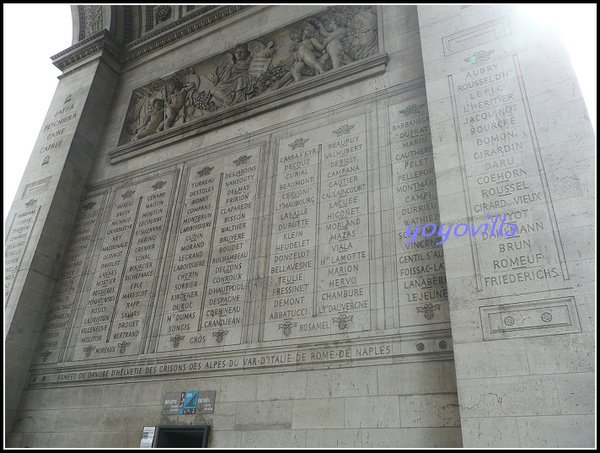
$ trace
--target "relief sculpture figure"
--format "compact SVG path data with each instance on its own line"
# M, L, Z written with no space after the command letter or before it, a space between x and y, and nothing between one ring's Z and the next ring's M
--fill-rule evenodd
M320 33L326 38L323 44L327 53L323 56L328 56L331 61L333 69L339 68L343 64L342 60L343 48L342 41L346 34L346 28L340 25L341 20L332 15L333 16L325 16L323 21L327 21L325 27L322 22L319 22Z
M316 32L315 28L311 23L307 22L304 27L302 34L302 39L299 44L295 57L296 61L291 68L291 72L295 81L299 81L303 78L301 71L307 66L315 70L317 75L327 72L319 60L321 56L317 57L316 51L320 51L324 50L324 47L315 36Z
M378 51L377 17L375 8L371 6L351 6L341 5L330 7L319 13L257 39L236 45L233 49L182 69L170 75L134 90L120 140L120 145L146 137L213 114L219 111L310 78L317 77L373 55Z
M196 86L192 84L188 84L184 85L178 78L172 78L167 81L167 101L166 116L164 120L164 126L161 130L172 127L179 116L182 109L185 105L187 96L190 91L196 88ZM181 116L182 122L185 122L187 118L185 112Z
M135 131L134 140L140 139L148 136L162 129L164 118L164 100L160 99L154 99L152 103L152 109L145 119L140 127Z
M246 45L241 45L236 47L233 54L227 53L213 72L212 79L214 86L211 91L214 98L218 104L226 106L249 99L252 94L254 86L254 80L248 73L252 59L252 56Z

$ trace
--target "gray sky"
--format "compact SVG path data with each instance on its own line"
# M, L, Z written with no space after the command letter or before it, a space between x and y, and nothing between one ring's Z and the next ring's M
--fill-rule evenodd
M4 170L3 180L4 196L4 217L5 221L57 85L60 71L51 64L49 57L71 46L72 30L70 6L66 4L3 4L4 29ZM595 4L531 5L524 6L526 11L532 12L538 20L558 27L571 55L594 127L596 126L596 112L597 56L596 39L597 29ZM27 26L18 18L26 18Z
M3 180L4 222L7 216L56 88L60 71L52 65L50 57L71 45L72 29L70 6L66 4L3 4L4 80L4 115Z

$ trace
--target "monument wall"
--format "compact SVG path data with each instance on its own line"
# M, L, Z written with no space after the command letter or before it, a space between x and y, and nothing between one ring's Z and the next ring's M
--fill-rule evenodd
M483 223L489 215L506 215L506 221L516 223L516 234L499 237L463 236L447 241L444 246L463 438L464 446L513 447L581 447L594 445L594 315L595 311L594 270L595 155L594 134L569 58L555 30L512 6L457 6L442 8L419 6L419 21L442 223Z
M405 225L420 218L439 219L416 7L339 7L333 12L335 24L346 23L348 28L343 59L323 63L323 71L306 56L290 72L264 71L284 65L289 41L306 36L306 23L326 22L332 13L322 6L251 8L204 32L176 42L165 49L124 64L52 297L10 441L18 446L139 446L143 426L211 424L210 446L459 446L461 442L442 248L425 239L406 249L403 238ZM189 391L214 392L214 412L176 414L164 408L169 395ZM185 90L195 102L171 118L168 105ZM210 85L213 95L208 101L202 89ZM252 58L249 68L243 66L249 50ZM234 45L252 41L238 53ZM152 108L162 120L153 123Z
M91 138L63 146L72 154L90 156L83 164L55 259L39 266L47 284L39 291L25 258L29 252L49 256L46 248L27 241L30 229L40 228L36 200L52 189L28 172L7 224L7 260L24 289L40 293L33 317L27 313L27 297L7 280L8 306L16 313L7 325L7 375L11 396L8 445L23 447L139 447L144 427L210 425L209 447L345 447L586 446L593 444L593 246L593 133L565 54L511 7L493 6L208 6L192 11L157 6L144 17L119 23L119 9L88 7L74 11L79 19L75 45L54 58L64 72L40 140L72 103L89 112L72 134ZM487 215L505 215L518 226L518 238L462 235L440 243L439 236L424 234L409 242L408 225L486 222ZM34 149L30 165L47 165ZM67 87L89 87L88 98ZM63 220L50 202L47 211ZM194 406L186 395L202 399Z

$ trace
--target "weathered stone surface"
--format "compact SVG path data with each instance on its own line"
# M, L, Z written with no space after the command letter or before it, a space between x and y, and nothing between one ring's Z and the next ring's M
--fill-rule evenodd
M517 235L497 237L468 236L444 243L444 249L463 440L466 447L507 446L593 446L593 435L586 427L589 419L562 414L588 414L590 409L581 399L583 393L594 399L586 376L593 371L594 348L588 328L591 309L585 302L594 293L591 250L594 195L583 189L580 177L594 160L592 131L573 71L555 30L543 26L511 6L474 5L445 7L419 6L419 22L438 191L440 195L440 220L445 223L478 222L497 214L507 214L507 222L515 222ZM568 382L582 384L569 392Z
M162 8L146 7L74 8L80 41L54 58L64 73L7 224L6 280L8 445L23 447L138 447L144 426L210 426L208 447L392 447L474 447L589 446L593 439L593 295L593 140L574 77L560 52L550 53L546 39L509 6L319 5L223 7L185 5ZM507 214L519 227L519 238L466 234L441 238L431 229L441 223L485 223L487 214Z

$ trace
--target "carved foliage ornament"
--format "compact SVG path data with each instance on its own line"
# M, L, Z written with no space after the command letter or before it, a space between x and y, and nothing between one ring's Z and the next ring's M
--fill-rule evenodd
M94 34L100 31L102 27L102 5L84 5L79 7L80 29L80 34L79 39L81 40Z
M377 14L374 6L331 6L325 11L254 40L236 45L233 49L184 69L140 88L133 92L119 143L121 145L137 141L189 122L195 121L235 105L308 79L312 79L378 53Z
M172 7L170 6L164 5L160 5L155 8L155 16L157 23L166 21L166 20L170 18L172 13Z

